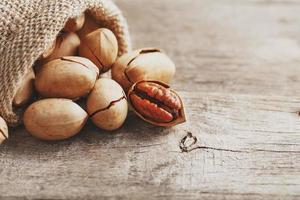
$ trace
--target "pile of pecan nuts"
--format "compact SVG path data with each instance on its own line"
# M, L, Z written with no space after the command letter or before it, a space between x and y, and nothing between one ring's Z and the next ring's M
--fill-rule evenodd
M98 127L104 130L112 131L121 127L127 116L129 105L131 105L132 109L141 119L154 125L168 127L185 122L183 103L179 95L168 86L175 73L175 64L161 50L153 48L146 48L127 53L118 58L118 43L114 34L108 29L99 27L92 17L84 13L82 16L68 20L64 28L56 39L39 58L35 65L24 77L15 96L13 104L17 107L26 107L23 118L24 126L30 134L42 140L62 140L73 136L81 130L89 118ZM4 120L0 117L0 143L8 138L7 126ZM111 68L111 78L108 78L107 73Z

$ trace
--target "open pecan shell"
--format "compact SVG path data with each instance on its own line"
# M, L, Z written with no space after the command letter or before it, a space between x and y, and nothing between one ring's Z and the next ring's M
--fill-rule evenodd
M184 123L186 120L183 101L180 97L174 90L170 89L170 86L162 82L150 80L143 80L136 83L132 85L127 94L130 103L134 111L139 117L145 121L157 126L168 127L174 126L181 123Z

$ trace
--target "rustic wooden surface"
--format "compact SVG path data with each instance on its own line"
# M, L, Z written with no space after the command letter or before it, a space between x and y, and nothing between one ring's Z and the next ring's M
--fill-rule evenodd
M202 0L154 0L150 1L144 0L117 0L118 5L122 8L128 19L135 47L154 46L162 47L177 63L178 72L172 84L184 98L187 107L188 123L169 129L157 128L143 122L131 113L123 128L113 133L104 132L89 124L81 134L69 140L55 143L47 143L39 141L29 136L22 127L12 131L10 140L0 147L0 199L29 198L37 199L46 198L68 199L72 198L83 199L262 199L300 199L300 117L298 113L300 106L300 2L279 0L226 0L222 1ZM188 153L180 153L179 140L186 135L188 130L199 140L193 147L198 147Z

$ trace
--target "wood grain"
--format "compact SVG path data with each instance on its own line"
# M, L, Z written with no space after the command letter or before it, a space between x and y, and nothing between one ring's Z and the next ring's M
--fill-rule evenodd
M89 125L81 134L73 139L57 143L45 143L34 139L24 133L22 128L17 129L9 142L0 150L1 164L1 172L0 191L3 196L22 196L38 198L81 198L85 197L96 198L104 197L145 198L151 196L155 198L163 197L171 199L182 198L196 198L205 197L213 199L234 198L280 198L295 199L300 198L299 192L300 166L300 120L297 112L300 105L300 99L294 99L279 97L272 97L244 95L232 95L182 92L182 94L188 106L189 123L170 129L163 129L149 126L131 114L123 128L113 134L97 130L93 125ZM190 131L199 139L198 143L202 148L186 153L181 153L179 147L179 140L186 134L185 130Z
M13 130L9 140L0 147L0 199L7 199L132 199L286 199L300 199L300 98L297 94L300 82L300 18L298 1L259 0L226 0L222 1L200 0L153 0L150 5L147 0L117 0L118 5L122 8L129 22L135 47L154 46L161 47L176 61L178 72L172 85L183 97L187 111L188 123L167 129L155 127L144 123L131 112L123 128L113 133L109 133L98 129L90 123L79 135L69 140L53 143L41 142L29 136L22 127ZM178 142L190 131L198 140L189 153L181 153Z
M228 0L220 1L202 0L198 1L190 0L152 0L150 6L144 6L146 1L130 0L126 2L118 1L125 11L130 24L134 42L137 47L154 46L163 48L176 62L178 71L173 85L183 91L192 90L188 87L193 86L193 90L211 92L222 92L276 95L289 95L293 96L299 87L300 77L300 49L299 42L300 28L299 1L272 1Z

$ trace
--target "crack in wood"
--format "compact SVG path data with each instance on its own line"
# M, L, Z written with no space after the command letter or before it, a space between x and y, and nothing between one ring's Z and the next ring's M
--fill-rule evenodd
M200 146L195 144L198 142L198 138L195 136L193 136L192 132L187 132L187 135L182 138L179 143L179 148L181 149L181 153L182 152L188 153L197 149L208 149L220 151L237 152L244 152L246 151L236 150L222 148L218 148L206 146ZM188 140L192 140L191 144L189 144L187 145Z
M236 131L251 132L266 133L280 133L285 134L283 133L292 134L297 134L300 132L294 131L279 131L265 130L249 129L238 129L234 128L236 129L231 128L231 130Z
M236 195L245 196L277 196L275 197L279 196L277 194L267 193L265 194L253 192L247 192L243 193L239 192L225 192L209 191L202 191L198 193L202 194L206 194L221 195L227 195L232 196ZM300 195L294 194L285 194L285 196L296 197L300 197Z
M199 139L190 132L187 132L187 135L186 135L181 139L179 143L179 147L182 153L188 153L198 149L206 149L220 151L232 152L239 153L246 153L261 152L280 153L300 153L300 149L299 151L297 150L293 151L293 150L288 151L284 150L263 149L249 149L251 148L244 150L237 150L224 148L220 148L207 146L201 145L203 146L197 145L198 140Z
M265 149L249 149L248 153L249 152L266 152L281 153L300 153L300 149L299 152L297 149L296 151L292 150L288 151L284 150L279 150Z
M236 152L244 152L246 151L236 150L222 148L218 148L206 146L200 146L195 144L198 142L198 138L195 136L193 136L191 132L187 132L187 135L182 138L179 143L179 148L181 149L181 153L182 152L188 153L197 149L208 149L221 151ZM192 140L191 144L189 144L187 145L188 140Z
M112 149L127 148L143 148L147 147L160 146L168 143L155 143L157 144L142 145L141 146L135 145L129 146L125 146L111 147Z

